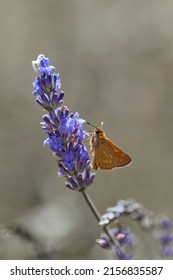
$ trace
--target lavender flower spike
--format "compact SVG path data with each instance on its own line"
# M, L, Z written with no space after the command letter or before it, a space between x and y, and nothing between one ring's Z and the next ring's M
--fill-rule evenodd
M95 173L91 173L90 166L90 157L83 143L84 140L89 137L88 133L83 130L83 126L84 120L80 118L78 113L71 113L66 106L61 106L62 102L63 102L64 92L60 91L61 86L59 74L56 74L56 68L49 65L49 59L44 57L44 55L39 55L36 61L32 62L34 70L40 74L35 80L33 84L34 88L33 93L36 98L37 103L46 110L49 112L45 115L43 115L42 127L44 131L49 137L43 143L48 144L54 155L57 159L57 162L59 169L58 175L66 178L66 186L71 189L80 191L83 190L93 182Z

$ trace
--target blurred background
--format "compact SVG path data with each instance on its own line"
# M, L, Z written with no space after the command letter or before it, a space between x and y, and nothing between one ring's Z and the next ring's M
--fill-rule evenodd
M43 111L36 103L32 92L33 88L32 84L36 75L30 63L41 53L50 58L50 64L56 67L61 79L62 89L65 93L64 103L73 112L78 111L81 117L98 126L103 120L107 136L132 157L133 162L129 167L108 172L97 171L94 183L87 191L101 213L105 212L106 208L115 205L119 199L133 198L157 214L172 215L173 177L173 132L172 128L173 112L173 31L173 2L169 0L148 0L144 1L134 0L87 0L53 0L49 1L1 0L0 7L0 75L1 93L0 128L1 132L0 141L0 255L0 259L35 259L39 258L72 259L108 259L113 257L110 253L95 246L95 239L99 237L100 229L80 193L65 189L64 180L57 177L57 168L55 159L47 147L42 144L46 137L41 128L40 123ZM138 250L136 259L159 258L159 255L153 255L148 250L151 246L146 239L145 250ZM85 124L86 131L92 129ZM128 219L126 226L131 226ZM8 225L12 225L11 231Z

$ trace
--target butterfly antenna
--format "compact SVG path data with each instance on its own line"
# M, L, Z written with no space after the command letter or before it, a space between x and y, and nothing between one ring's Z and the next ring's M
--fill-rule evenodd
M103 128L103 122L101 122L101 128Z
M95 128L97 128L97 127L88 122L87 123L87 124Z

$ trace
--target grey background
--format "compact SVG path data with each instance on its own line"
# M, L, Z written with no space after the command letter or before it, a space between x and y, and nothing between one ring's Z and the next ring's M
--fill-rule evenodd
M42 143L45 138L40 126L41 117L44 112L35 102L32 92L32 84L36 75L31 66L31 62L41 53L48 57L52 65L56 66L61 78L62 88L65 92L64 104L73 112L79 111L81 117L98 126L103 121L107 136L132 157L134 163L126 168L109 172L97 171L94 183L87 191L102 214L108 206L113 206L118 199L134 198L156 213L172 215L173 151L172 111L173 97L173 2L168 0L106 0L72 0L31 1L21 0L0 0L0 78L1 92L0 127L1 131L0 142L0 221L1 225L0 252L0 259L38 259L37 245L45 254L44 258L75 259L98 259L111 258L109 252L101 250L94 245L100 231L95 220L80 194L65 188L63 179L56 178L57 169L55 160L48 149L43 147ZM17 235L5 227L12 223L18 224L33 236L35 241ZM146 241L143 246L147 250L138 250L136 258L159 258L159 255L151 255L146 248L152 246ZM85 129L91 130L86 124ZM131 224L127 220L127 227Z

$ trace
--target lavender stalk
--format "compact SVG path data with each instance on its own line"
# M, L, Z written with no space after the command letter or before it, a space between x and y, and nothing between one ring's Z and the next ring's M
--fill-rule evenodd
M80 118L78 113L71 113L67 106L62 105L64 96L64 92L60 91L61 85L59 74L56 74L56 68L49 65L49 59L44 57L44 55L39 55L36 61L32 61L33 68L40 75L35 80L33 84L34 88L33 93L36 98L37 103L49 113L43 115L42 127L48 138L44 141L44 145L48 145L56 159L59 170L57 175L64 177L66 181L65 182L66 187L72 190L81 192L85 200L98 222L100 222L100 214L91 200L85 191L87 187L91 185L93 182L95 174L91 172L90 163L90 156L83 143L85 139L89 138L89 134L83 129L84 120ZM113 247L118 247L118 242L111 236L108 226L103 226L104 231L108 237Z

